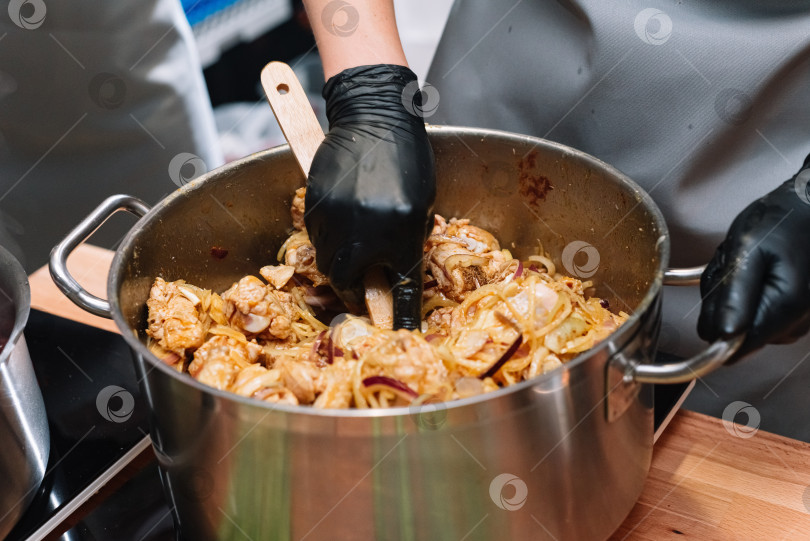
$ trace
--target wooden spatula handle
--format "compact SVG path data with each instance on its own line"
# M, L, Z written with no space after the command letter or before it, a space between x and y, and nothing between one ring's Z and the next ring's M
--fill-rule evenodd
M307 97L305 92L290 66L281 62L271 62L262 70L261 81L269 103L299 165L305 177L308 175L315 153L325 137ZM365 299L370 318L376 326L390 329L393 325L393 305L391 292L381 268L372 268L364 276Z
M308 174L315 154L325 136L304 91L291 67L285 63L279 62L269 62L261 72L261 81L269 103L299 165L306 178Z

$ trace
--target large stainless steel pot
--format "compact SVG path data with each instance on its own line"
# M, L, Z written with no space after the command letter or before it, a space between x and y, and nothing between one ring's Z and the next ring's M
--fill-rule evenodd
M495 131L448 127L428 128L437 161L438 196L435 210L446 216L464 216L493 232L503 245L526 257L541 239L547 251L560 254L575 240L592 246L599 255L595 292L633 316L608 340L553 373L483 396L449 403L376 411L321 411L305 407L274 406L211 389L163 365L145 346L146 300L153 278L180 279L218 291L272 261L291 224L289 209L292 194L303 179L287 146L262 152L213 171L174 192L150 210L128 195L110 198L53 251L50 271L65 293L79 305L96 314L112 316L135 353L136 364L151 413L151 433L176 521L187 539L604 539L621 523L640 494L650 463L652 443L651 387L640 383L693 379L725 360L740 341L716 343L697 357L676 365L651 366L660 322L660 293L669 256L668 231L659 210L639 187L615 169L574 149L539 139ZM120 208L144 215L128 234L115 254L108 282L108 302L88 295L66 272L66 255L108 216ZM700 269L668 273L673 281L694 281ZM568 261L591 272L594 261L578 262Z
M30 310L30 291L26 273L10 252L0 246L0 334L6 342L0 354L0 530L0 539L4 538L21 516L34 496L45 474L50 449L49 430L42 396L33 369L23 333Z

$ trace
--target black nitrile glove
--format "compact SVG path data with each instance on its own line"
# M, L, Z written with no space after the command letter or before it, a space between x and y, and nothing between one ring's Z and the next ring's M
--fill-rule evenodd
M703 339L711 341L720 338L728 338L747 333L746 340L734 359L771 343L791 343L810 330L810 191L810 155L801 173L750 205L738 215L702 276L701 291L703 302L698 325L698 332Z
M410 96L418 78L409 68L394 65L352 67L329 79L323 90L330 129L314 158L307 183L305 224L316 250L317 266L329 278L334 289L347 302L354 305L363 305L362 279L368 269L376 265L386 267L393 288L395 328L417 328L421 322L422 272L423 245L432 224L431 208L435 197L435 179L434 158L419 109L420 95L416 95L416 106L404 107L403 96L407 84Z

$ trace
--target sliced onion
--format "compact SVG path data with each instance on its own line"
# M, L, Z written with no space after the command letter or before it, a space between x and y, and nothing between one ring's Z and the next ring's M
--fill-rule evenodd
M311 354L311 358L313 361L317 361L322 353L321 351L324 339L327 333L325 330L319 333L314 342L312 347ZM327 354L327 364L331 364L331 359L329 359Z
M533 264L529 266L529 270L533 272L539 273L539 268L535 265Z
M398 395L406 399L410 402L420 395L412 389L406 384L391 377L379 375L381 376L371 376L364 379L362 383L366 388L381 387L394 392Z
M439 334L435 333L430 333L432 334L428 334L424 337L427 342L430 342L443 338L443 336Z
M523 273L523 264L521 260L518 260L518 266L516 271L513 276L513 280L521 277Z
M252 314L245 314L242 319L242 328L249 333L256 334L260 333L269 327L272 321L270 317Z
M180 293L190 301L191 301L194 306L198 306L201 302L200 298L190 290L186 288L182 287L178 287Z
M480 379L471 377L462 377L455 381L455 389L461 398L482 394L485 391L483 382Z
M161 358L162 361L168 365L172 366L177 363L181 359L180 355L174 352L169 352L166 356Z
M332 364L335 356L341 357L345 356L343 350L335 345L330 332L328 337L327 354L326 360L327 364Z
M497 372L515 353L521 345L523 341L523 336L521 333L504 353L486 372L478 377L482 380L494 376Z
M508 316L499 310L495 310L494 313L497 319L504 323L508 325L521 334L521 329L518 323L512 318Z
M481 266L486 265L488 259L472 254L454 254L445 259L443 267L444 266L449 272L460 266L462 267Z

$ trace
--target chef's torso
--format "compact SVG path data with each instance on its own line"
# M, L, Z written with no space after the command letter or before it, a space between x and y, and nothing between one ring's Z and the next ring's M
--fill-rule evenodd
M583 150L618 168L646 189L664 213L671 233L673 266L706 264L736 215L751 202L794 174L810 151L810 0L760 2L752 0L700 1L513 0L508 2L456 0L426 82L437 88L441 100L429 123L495 128L547 138ZM786 416L785 411L797 411L804 398L810 370L797 369L810 349L810 337L791 346L769 347L750 359L697 384L697 408L720 416L730 400L747 400L763 411L762 427L810 441L810 418ZM664 348L679 354L694 353L700 346L694 329L700 302L697 288L665 288ZM792 381L781 382L789 371Z
M685 265L705 263L725 233L733 217L749 203L795 173L810 150L810 1L777 2L733 1L606 1L602 0L489 2L457 0L426 82L438 88L440 103L430 122L496 128L543 137L575 147L614 165L644 187L664 212L673 240L673 264Z

